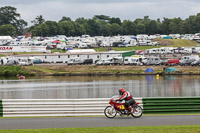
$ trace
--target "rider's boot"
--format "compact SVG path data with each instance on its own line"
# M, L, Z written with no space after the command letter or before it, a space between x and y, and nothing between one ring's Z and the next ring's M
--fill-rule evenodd
M129 115L135 111L133 109L130 105L128 108L128 115Z

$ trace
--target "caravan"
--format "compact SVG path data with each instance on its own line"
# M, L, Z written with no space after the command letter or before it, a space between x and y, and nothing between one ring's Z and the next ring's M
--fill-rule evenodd
M29 58L20 58L18 62L20 66L21 65L24 66L29 65L33 65L33 59Z
M5 57L1 57L0 60L0 65L6 65L8 61L9 60Z
M162 59L161 61L160 57L150 56L151 57L147 57L147 61L146 65L160 65L162 63Z
M99 60L96 64L97 65L122 65L123 63L123 57L109 57L111 58L103 59Z
M147 58L143 56L139 55L134 55L130 57L125 57L124 60L124 65L145 65L147 62Z
M183 56L180 61L180 65L191 65L193 62L198 61L200 60L200 59L198 55L192 55L188 56Z

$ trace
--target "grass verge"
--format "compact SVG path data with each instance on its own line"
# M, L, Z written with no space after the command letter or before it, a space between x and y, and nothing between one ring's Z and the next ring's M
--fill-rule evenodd
M56 133L54 132L63 133L199 133L200 131L200 125L186 125L182 126L150 126L132 127L106 127L88 128L62 128L56 129L58 128L52 129L25 129L7 130L0 130L0 133L6 133L10 132L15 133Z
M35 76L35 73L24 70L23 67L19 66L0 66L0 76L5 76L9 77L10 75L10 77L20 75L31 76Z

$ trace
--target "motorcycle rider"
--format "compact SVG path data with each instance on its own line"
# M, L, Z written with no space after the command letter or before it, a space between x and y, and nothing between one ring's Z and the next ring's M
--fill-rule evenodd
M125 106L128 107L129 114L131 112L133 112L133 109L131 105L135 104L135 99L134 101L133 97L130 92L126 91L124 88L120 88L119 91L119 95L123 95L118 99L120 101L125 100Z

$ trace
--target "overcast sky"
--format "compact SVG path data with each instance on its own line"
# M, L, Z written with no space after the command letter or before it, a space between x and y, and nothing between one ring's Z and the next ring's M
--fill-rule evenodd
M95 15L106 15L112 17L118 17L122 20L128 19L130 20L134 20L137 18L143 18L144 16L148 16L152 19L156 19L158 18L162 19L164 17L169 18L180 17L183 19L187 18L191 15L195 15L200 12L200 0L0 0L0 6L12 6L17 8L17 12L21 14L21 18L28 22L30 26L30 21L34 20L37 16L42 15L45 20L59 21L63 16L69 17L73 20L80 17L91 18Z

